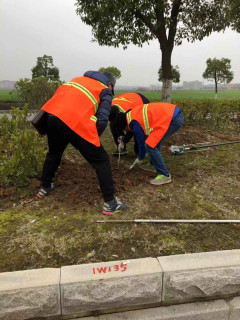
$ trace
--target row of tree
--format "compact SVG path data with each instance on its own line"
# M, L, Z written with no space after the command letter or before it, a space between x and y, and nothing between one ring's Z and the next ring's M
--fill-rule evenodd
M32 79L21 79L17 81L15 86L17 93L21 100L29 103L33 109L38 108L42 105L49 99L50 99L56 90L63 82L61 80L60 82L59 69L53 65L53 57L45 55L42 57L38 57L36 66L32 68ZM218 83L224 82L229 83L233 78L233 72L229 71L231 67L229 59L223 58L219 60L215 58L207 60L207 67L202 76L206 79L215 81L215 99L217 99ZM113 74L118 80L121 76L121 71L117 68L112 66L106 68L102 67L97 71L102 72L106 71ZM180 72L178 66L172 67L171 65L172 81L176 83L180 82ZM158 72L160 82L164 81L162 68L161 66Z
M206 61L207 65L206 69L203 74L203 78L212 81L214 81L215 85L215 99L217 99L218 89L218 84L221 83L230 83L233 79L233 72L229 69L231 69L230 60L226 58L218 59L215 58L213 59L210 58ZM179 67L177 66L173 66L171 67L172 77L172 82L177 83L181 82L180 81L180 74ZM162 68L161 66L158 72L159 77L158 79L161 83L163 80L163 73Z
M92 0L77 0L76 7L76 13L81 17L82 21L91 26L94 39L101 45L105 45L117 47L122 44L125 49L131 43L140 46L153 39L157 39L162 53L161 58L162 78L163 83L162 92L162 101L171 102L172 82L172 68L171 59L173 50L175 45L181 45L184 39L191 42L203 39L215 31L219 32L225 30L228 26L240 33L240 0L137 0L114 0L110 1L102 0L98 0L96 6L96 1Z

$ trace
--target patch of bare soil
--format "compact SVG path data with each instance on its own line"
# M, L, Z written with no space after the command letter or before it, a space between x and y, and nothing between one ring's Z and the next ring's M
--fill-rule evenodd
M97 203L102 203L102 199L100 190L94 169L87 163L79 163L78 159L74 159L67 155L61 165L56 176L56 191L51 196L53 201L63 203L72 210L84 205L91 206L97 205ZM119 166L117 163L117 159L110 156L113 176L115 183L116 192L124 193L129 191L130 187L138 186L141 185L143 189L149 189L149 180L156 175L152 172L144 171L144 174L136 174L136 170L129 170L129 165L134 159L134 158L130 160L122 159ZM163 154L168 152L168 147L172 144L179 145L186 144L205 143L221 141L222 136L213 135L198 128L187 127L171 137L165 144L165 151L163 147ZM30 185L33 194L38 192L40 184L39 180L33 179ZM223 140L227 137L224 135Z

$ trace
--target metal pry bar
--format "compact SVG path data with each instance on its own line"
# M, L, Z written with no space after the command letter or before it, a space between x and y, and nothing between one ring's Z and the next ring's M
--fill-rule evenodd
M137 219L133 220L101 220L96 222L99 223L151 223L172 224L177 223L188 224L186 223L193 224L239 224L240 222L240 220L223 220L213 219L211 220L205 219L199 220L201 219L163 219L159 220L151 219Z
M204 149L217 146L228 145L238 143L240 143L240 141L227 141L229 142L215 143L211 144L195 145L182 145L180 146L172 145L169 149L172 154L182 154L185 152L193 150Z

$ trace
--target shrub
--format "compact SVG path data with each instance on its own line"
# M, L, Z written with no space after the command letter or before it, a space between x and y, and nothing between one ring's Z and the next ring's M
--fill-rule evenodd
M210 100L204 99L206 100L179 100L171 102L177 104L180 108L184 115L186 125L194 125L204 127L211 130L227 133L240 134L240 100L228 100L220 101Z
M0 187L17 186L24 186L30 178L38 175L40 171L41 171L46 149L46 143L45 139L39 137L37 133L28 120L30 113L26 104L22 110L18 108L13 108L11 111L12 118L8 119L6 115L0 119Z
M20 100L26 103L28 103L29 108L34 109L40 109L53 95L57 89L63 82L57 80L55 81L49 81L47 78L43 77L39 77L31 79L24 78L26 79L21 79L15 83L15 91Z

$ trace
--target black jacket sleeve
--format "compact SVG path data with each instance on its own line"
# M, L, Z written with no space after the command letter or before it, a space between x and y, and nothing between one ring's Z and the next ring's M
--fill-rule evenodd
M97 117L97 121L96 126L97 124L97 129L99 136L101 135L107 126L110 113L111 109L111 105L113 96L111 91L109 89L105 89L101 92L100 97L100 101L99 105L98 110L95 116Z

